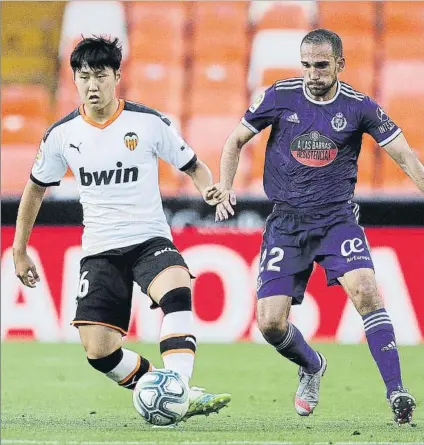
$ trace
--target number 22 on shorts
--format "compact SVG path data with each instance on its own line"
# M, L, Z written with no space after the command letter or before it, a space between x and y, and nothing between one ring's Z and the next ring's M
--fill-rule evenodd
M277 247L272 247L269 252L265 248L261 257L260 268L260 272L263 272L264 270L271 271L280 272L281 268L279 264L284 258L284 249Z

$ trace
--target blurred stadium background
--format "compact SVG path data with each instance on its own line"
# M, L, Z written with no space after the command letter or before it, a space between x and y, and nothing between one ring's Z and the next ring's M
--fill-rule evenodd
M351 2L280 1L200 2L147 2L87 1L47 2L2 2L2 195L18 197L26 181L39 141L47 126L79 106L69 63L70 52L81 35L101 34L117 36L122 40L124 48L123 80L119 92L122 97L144 103L169 115L186 139L217 175L220 151L226 138L254 97L278 79L299 75L299 44L305 33L316 27L326 27L340 34L343 40L347 67L341 78L357 89L375 98L401 127L412 147L424 158L424 87L423 2L355 2L354 9ZM382 150L377 149L370 138L366 138L360 160L358 194L365 196L419 194L413 184ZM266 131L254 139L244 152L235 187L240 195L264 197L261 179L264 157L264 145L268 135ZM161 185L164 196L197 195L188 178L161 164ZM70 173L67 187L53 188L50 192L55 197L76 197Z
M18 200L26 181L42 135L49 125L74 109L79 103L69 64L71 50L82 35L107 35L120 37L124 50L123 77L119 90L119 96L154 107L167 114L217 177L220 154L224 141L254 98L277 79L300 74L299 45L304 34L315 27L326 27L341 35L348 65L341 79L375 98L401 127L420 158L424 161L424 2L387 2L255 1L189 2L48 1L42 2L2 2L2 124L1 128L2 242L2 338L24 335L50 341L78 339L76 331L67 325L73 314L80 252L81 216L74 179L68 174L60 187L49 189L31 240L31 248L44 278L36 290L24 289L14 276L11 250ZM161 162L160 172L165 211L174 230L176 241L196 275L194 297L200 339L207 341L261 340L254 322L255 279L261 232L270 204L265 201L261 180L267 131L263 131L244 149L235 185L239 198L236 217L225 226L213 224L213 210L203 204L187 177ZM382 149L366 136L360 158L357 198L362 204L362 222L372 245L381 291L399 328L401 343L418 343L424 338L424 302L422 298L422 269L424 262L424 200L414 185ZM307 301L297 314L308 338L320 338L355 343L363 340L361 322L339 288L326 288L323 273L317 269L310 283ZM132 336L148 341L155 341L160 320L147 309L147 298L135 298Z

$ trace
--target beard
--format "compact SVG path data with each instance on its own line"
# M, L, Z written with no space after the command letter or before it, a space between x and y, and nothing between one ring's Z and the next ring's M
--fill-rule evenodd
M317 96L325 96L331 89L335 84L337 81L337 76L335 76L332 82L329 86L324 85L326 84L320 83L318 82L311 86L311 83L307 83L307 87L312 95Z

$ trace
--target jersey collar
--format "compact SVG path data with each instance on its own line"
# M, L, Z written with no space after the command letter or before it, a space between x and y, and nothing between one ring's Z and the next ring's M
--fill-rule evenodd
M329 100L325 101L317 101L313 99L308 95L306 89L306 85L304 81L303 83L303 92L306 99L311 102L318 105L324 105L329 104L335 101L339 95L341 90L341 85L340 81L337 81L337 89L335 94L334 97Z
M89 124L97 128L103 129L112 124L119 116L123 110L124 108L125 102L123 99L119 99L119 105L117 109L113 115L105 122L101 124L93 120L85 114L84 105L80 105L79 110L80 113L82 118Z

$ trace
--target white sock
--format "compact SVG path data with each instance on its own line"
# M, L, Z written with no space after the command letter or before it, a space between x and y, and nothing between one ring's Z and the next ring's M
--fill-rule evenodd
M149 361L135 352L127 349L122 349L122 359L113 369L104 375L116 382L121 386L132 388L141 376L153 368Z
M160 348L165 369L170 369L180 374L188 387L188 382L192 375L196 348L196 340L193 334L193 315L191 311L181 311L167 314L163 318L160 335Z

